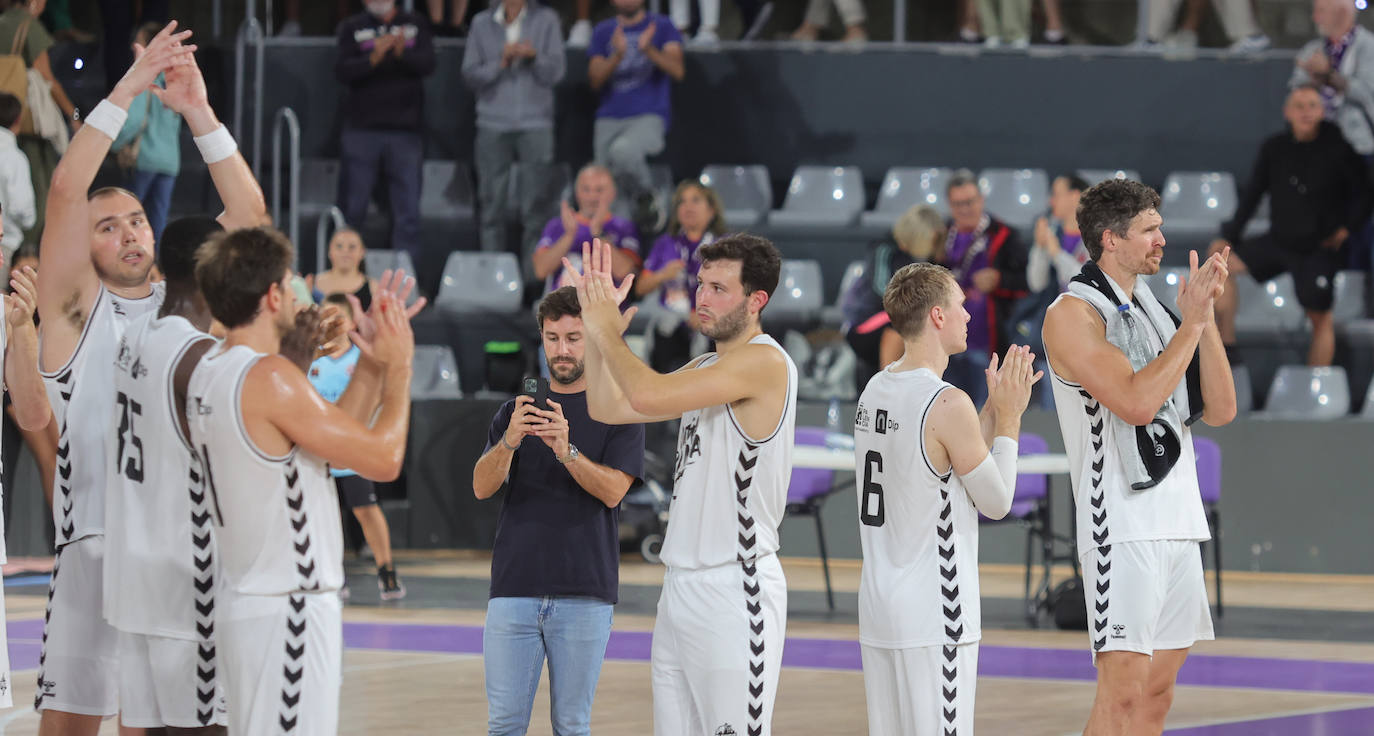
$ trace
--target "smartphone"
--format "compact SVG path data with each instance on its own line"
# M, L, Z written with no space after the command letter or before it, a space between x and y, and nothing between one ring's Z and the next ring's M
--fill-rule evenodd
M520 395L528 396L533 399L533 406L542 411L549 411L547 400L549 389L548 380L542 377L527 377L522 380Z

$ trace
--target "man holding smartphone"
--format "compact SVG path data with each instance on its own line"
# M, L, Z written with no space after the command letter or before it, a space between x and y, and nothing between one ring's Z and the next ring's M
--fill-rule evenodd
M493 550L490 597L484 632L484 658L490 734L523 734L528 726L534 693L546 655L549 667L552 729L557 734L589 734L591 707L609 635L618 588L618 521L620 500L643 475L644 433L643 424L609 425L591 420L587 409L582 313L575 290L565 286L548 294L538 308L537 319L552 381L546 388L534 378L521 385L525 392L501 406L490 426L487 448L473 470L473 491L479 499L489 498L507 483ZM539 408L540 393L547 395L546 406Z

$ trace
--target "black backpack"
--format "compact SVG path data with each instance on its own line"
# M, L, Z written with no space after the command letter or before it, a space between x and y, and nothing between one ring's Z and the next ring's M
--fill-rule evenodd
M1053 616L1056 627L1060 629L1086 631L1088 627L1088 621L1082 576L1075 576L1058 584L1050 593L1047 602L1047 607Z

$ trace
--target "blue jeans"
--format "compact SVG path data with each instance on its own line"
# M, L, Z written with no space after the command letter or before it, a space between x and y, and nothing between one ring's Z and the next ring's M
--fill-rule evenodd
M372 192L379 174L386 178L392 221L391 249L407 251L414 264L420 264L420 227L421 169L423 162L423 147L420 134L402 131L377 131L346 128L341 133L341 166L339 204L347 222L357 229L364 225Z
M130 189L142 203L155 237L155 242L160 243L163 231L167 222L175 176L161 173L145 171L135 169L131 173L129 185Z
M552 730L555 736L577 736L590 734L591 708L611 628L614 606L602 601L583 597L501 598L490 599L483 634L484 661L490 736L522 735L526 732L545 656L549 667Z

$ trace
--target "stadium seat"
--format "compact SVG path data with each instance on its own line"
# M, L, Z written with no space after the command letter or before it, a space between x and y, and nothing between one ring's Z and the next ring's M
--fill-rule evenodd
M1290 274L1283 274L1269 281L1260 284L1247 274L1239 274L1235 282L1239 303L1237 308L1236 328L1239 333L1269 335L1302 332L1308 328L1308 322L1302 309L1297 302L1294 281Z
M1217 225L1230 219L1235 211L1238 199L1236 184L1233 176L1227 172L1175 172L1168 175L1162 193L1161 214L1171 223L1178 221L1199 221Z
M339 192L340 172L340 162L334 159L315 159L307 158L300 161L300 216L302 224L313 224L320 215L336 204Z
M740 229L753 227L764 223L773 201L772 187L767 169L761 165L733 165L713 164L705 167L699 178L702 184L712 188L720 198L724 211L722 215L729 229Z
M894 167L887 171L880 189L875 207L872 211L862 213L860 219L862 226L890 229L900 216L913 206L919 204L927 204L935 207L941 216L947 218L949 214L946 192L947 182L952 172L948 168Z
M1032 592L1032 583L1034 543L1038 540L1040 545L1041 580L1036 590L1047 590L1055 560L1053 523L1049 500L1050 480L1047 474L1018 474L1010 510L1002 520L993 521L979 513L980 523L1002 523L1015 522L1026 527L1024 590L1023 606L1028 623L1034 626L1038 624L1039 596ZM1022 431L1018 441L1018 456L1049 453L1048 443L1042 436Z
M1121 179L1141 181L1139 172L1132 169L1081 169L1076 172L1079 177L1083 179L1091 186L1109 179Z
M813 260L797 260L783 259L778 286L767 306L767 312L764 318L771 328L776 325L799 325L808 326L820 318L823 305L823 286L820 263Z
M835 471L817 468L793 468L787 494L786 516L810 516L815 519L818 545L825 582L828 607L833 611L835 607L828 563L828 557L820 511L825 499L844 486L834 483ZM794 444L810 446L845 446L852 448L852 436L830 432L820 427L797 426L795 430Z
M1366 395L1362 412L1361 417L1365 419L1374 419L1374 381L1371 381Z
M1209 544L1213 550L1217 615L1221 618L1224 614L1222 595L1222 586L1221 531L1219 505L1221 499L1222 473L1220 447L1213 439L1193 433L1193 439L1199 488L1212 538L1202 543L1203 555L1205 564L1206 548Z
M842 227L854 225L864 208L864 192L862 175L858 167L799 166L793 175L782 209L773 211L769 217L769 225L785 227Z
M1270 387L1264 413L1268 418L1308 420L1331 420L1343 418L1350 412L1350 391L1344 367L1336 366L1315 368L1297 365L1286 365L1280 367Z
M459 387L457 363L452 349L446 345L416 345L413 361L413 378L411 386L411 400L445 399L462 398L462 393Z
M454 220L471 218L475 210L475 191L470 167L463 162L440 160L428 160L422 164L422 185L420 201L420 214L422 218L436 220Z
M1366 273L1361 271L1344 270L1337 273L1334 280L1333 321L1338 324L1363 319L1366 315Z
M1238 416L1250 413L1254 407L1254 399L1253 386L1248 367L1242 364L1238 364L1231 367L1234 388L1236 393Z
M834 303L823 308L822 321L828 326L838 328L843 325L844 319L841 305L846 293L850 290L855 282L862 278L866 268L866 261L852 261L845 269Z
M413 277L417 274L410 256L407 252L387 249L368 249L365 255L365 271L371 278L379 279L386 270L403 269L406 274ZM411 291L406 300L407 305L414 304L420 295L420 291L417 287Z
M520 308L523 288L520 266L514 254L507 252L498 253L457 251L450 254L446 262L439 291L435 301L440 310L453 315L518 312Z
M1048 209L1049 181L1046 172L1040 169L1003 169L989 168L982 171L979 176L979 187L985 198L986 211L1018 230L1028 230L1040 216L1044 215Z

